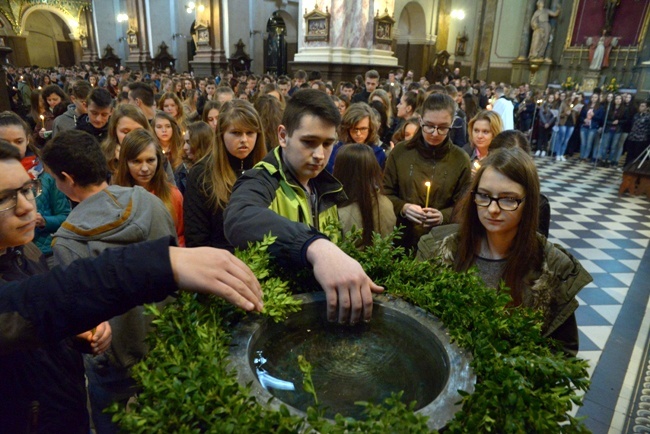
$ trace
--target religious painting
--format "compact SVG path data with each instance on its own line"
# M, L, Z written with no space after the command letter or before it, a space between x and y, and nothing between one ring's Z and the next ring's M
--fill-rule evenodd
M136 47L138 44L137 34L135 30L130 28L127 32L127 42L130 47Z
M466 54L467 44L468 40L468 36L466 32L463 32L463 35L459 34L456 40L456 44L455 55L458 56L465 56Z
M374 20L374 44L392 44L392 31L395 20L389 15L387 9L384 14L380 18L378 10Z
M587 39L596 40L602 36L605 29L607 36L616 37L621 47L639 46L650 21L650 2L634 0L578 0L574 4L571 21L571 26L568 33L565 48L587 46Z
M195 28L197 37L197 45L202 46L210 45L209 44L210 40L209 33L209 27L203 23L199 23Z
M305 41L329 41L330 23L330 15L327 7L324 13L319 8L317 4L312 12L308 12L305 10L304 20L305 18Z

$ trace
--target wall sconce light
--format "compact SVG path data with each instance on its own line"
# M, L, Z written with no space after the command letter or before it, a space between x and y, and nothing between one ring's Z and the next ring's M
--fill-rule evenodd
M450 16L451 14L451 17L458 20L462 20L465 18L465 14L464 10L452 10Z
M189 14L193 13L196 8L200 14L201 13L205 10L205 9L204 5L200 4L198 6L193 2L191 2L187 4L186 8L186 12Z
M121 23L122 22L128 21L129 19L128 15L124 13L121 13L117 15L117 21Z
M182 34L178 33L176 33L172 35L172 39L175 40L177 38L187 38L187 35Z

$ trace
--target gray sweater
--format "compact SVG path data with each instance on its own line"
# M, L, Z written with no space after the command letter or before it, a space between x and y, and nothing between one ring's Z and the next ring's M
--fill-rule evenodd
M66 266L76 259L97 256L106 249L172 236L176 238L176 230L170 214L161 200L141 187L137 186L133 188L112 185L79 203L54 235L53 244L54 259L58 264ZM138 306L124 314L113 318L109 321L112 328L112 345L104 355L94 357L93 361L99 364L107 362L116 367L129 368L148 352L144 340L149 330L150 319L144 316L142 306Z

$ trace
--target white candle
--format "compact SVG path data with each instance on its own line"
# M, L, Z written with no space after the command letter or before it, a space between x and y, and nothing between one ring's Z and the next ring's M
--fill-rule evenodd
M429 199L431 183L428 181L424 183L427 189L425 204L425 208L428 208Z

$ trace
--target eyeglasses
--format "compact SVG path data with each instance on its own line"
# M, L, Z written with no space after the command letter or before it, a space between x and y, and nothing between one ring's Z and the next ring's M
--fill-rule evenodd
M27 183L20 188L15 190L10 190L0 196L0 212L6 212L16 207L18 200L18 193L22 194L24 198L31 201L40 195L42 190L40 180L34 180Z
M517 210L522 202L524 201L525 197L520 199L508 197L495 198L483 193L475 192L471 192L474 196L474 201L477 206L484 207L489 207L494 200L500 209L504 211L513 211Z
M447 135L452 127L446 126L441 126L429 125L421 122L420 125L421 127L423 132L427 134L433 134L435 130L438 134L439 135L443 136Z
M360 128L350 128L350 132L353 134L367 133L369 131L369 127L362 127Z

